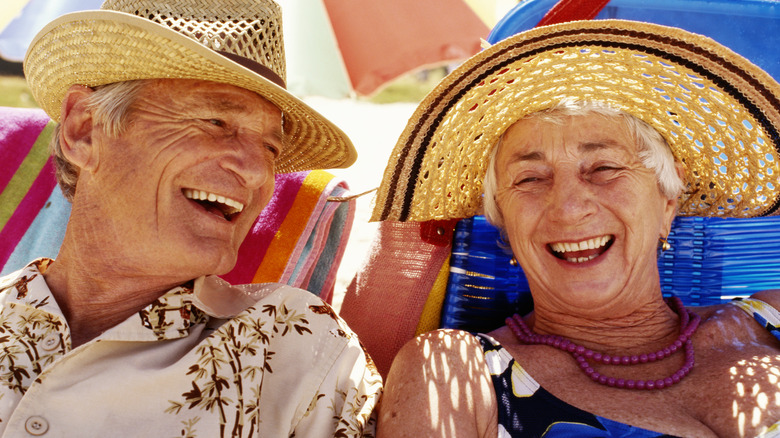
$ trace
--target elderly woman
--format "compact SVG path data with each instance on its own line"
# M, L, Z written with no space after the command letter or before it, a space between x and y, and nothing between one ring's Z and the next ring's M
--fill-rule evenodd
M780 86L759 69L713 41L674 28L620 21L577 22L531 30L502 42L475 56L444 80L419 107L398 144L380 192L374 217L378 219L421 220L463 217L478 212L484 187L484 214L503 231L506 241L526 274L534 302L532 314L507 318L506 325L486 335L439 330L413 339L399 353L392 366L380 412L379 436L505 437L610 436L774 436L780 426L780 345L772 332L778 321L779 292L762 292L749 299L711 307L687 308L677 299L662 298L656 252L664 247L675 214L745 217L774 214L777 207Z

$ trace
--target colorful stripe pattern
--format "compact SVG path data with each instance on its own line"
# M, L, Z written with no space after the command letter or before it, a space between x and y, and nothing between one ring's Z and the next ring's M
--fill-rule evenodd
M329 301L335 284L337 272L354 218L355 201L339 202L328 201L329 196L349 196L348 187L344 181L325 171L317 170L286 174L277 174L276 179L276 190L271 200L255 222L252 229L239 250L239 261L233 271L222 277L232 284L279 282L306 289Z
M234 284L257 282L281 282L309 290L327 300L331 298L337 272L354 218L355 201L329 203L328 196L349 196L349 189L344 181L325 171L316 170L277 175L275 192L270 203L256 220L248 236L240 248L236 268L222 277ZM70 203L66 201L57 187L48 148L54 125L41 109L0 108L0 159L5 171L0 173L0 262L2 276L23 267L31 260L38 257L55 258L62 242L70 210Z
M39 212L49 206L49 200L56 185L52 163L48 153L48 143L53 127L45 113L38 109L0 108L0 154L0 159L5 171L0 173L0 266L5 266L20 242L36 220Z

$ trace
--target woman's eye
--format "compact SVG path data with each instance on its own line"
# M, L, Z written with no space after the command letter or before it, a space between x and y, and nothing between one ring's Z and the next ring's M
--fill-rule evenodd
M208 123L209 123L216 126L221 127L225 126L225 122L223 120L217 119L207 119Z
M613 165L599 165L593 167L589 173L589 178L592 182L599 183L604 183L612 180L623 168L619 166Z
M527 177L521 178L515 181L514 185L517 186L525 185L534 183L540 181L541 179L540 177L532 176L531 177Z

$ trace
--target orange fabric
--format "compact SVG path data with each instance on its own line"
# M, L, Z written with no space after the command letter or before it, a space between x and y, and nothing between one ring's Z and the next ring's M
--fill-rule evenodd
M480 38L487 38L490 29L463 0L443 0L431 1L409 0L377 1L353 0L323 0L347 71L354 90L360 95L369 95L377 91L379 87L405 73L429 65L468 58L480 50Z
M308 224L311 215L325 187L334 176L326 172L311 172L306 178L285 220L275 235L267 250L266 255L259 266L253 279L252 283L278 282L284 272L290 256L296 248L299 238Z
M455 221L447 221L431 227L431 223L401 222L381 222L364 266L360 269L347 290L341 309L340 314L357 334L376 364L381 374L387 376L392 360L403 345L415 336L420 317L442 266L449 258ZM434 230L433 236L428 235L429 228Z

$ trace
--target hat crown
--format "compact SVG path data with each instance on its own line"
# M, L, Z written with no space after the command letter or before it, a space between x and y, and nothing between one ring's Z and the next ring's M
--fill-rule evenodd
M169 28L198 42L209 49L219 52L244 65L256 63L276 75L283 85L286 80L286 67L284 51L281 8L272 0L171 0L165 1L143 0L106 0L100 9L123 12L144 18ZM258 67L249 67L255 71Z

